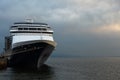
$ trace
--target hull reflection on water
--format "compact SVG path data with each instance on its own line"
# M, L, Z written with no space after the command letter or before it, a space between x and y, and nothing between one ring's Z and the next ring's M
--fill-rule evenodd
M49 79L50 80L51 79L52 80L54 73L53 68L49 66L44 64L44 65L37 69L30 69L22 68L24 69L18 68L11 68L12 74L11 72L10 80L42 80L40 79L45 80Z

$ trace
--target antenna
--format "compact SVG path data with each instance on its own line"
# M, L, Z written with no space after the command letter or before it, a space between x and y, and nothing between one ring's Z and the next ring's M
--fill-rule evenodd
M33 23L34 22L33 19L26 19L25 22L29 22Z

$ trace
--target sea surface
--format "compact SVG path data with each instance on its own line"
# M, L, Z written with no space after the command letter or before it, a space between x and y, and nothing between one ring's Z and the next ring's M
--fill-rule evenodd
M50 56L46 63L46 65L45 65L40 68L36 70L24 69L17 69L8 67L7 69L0 70L0 80L120 80L120 57L86 57L68 58L52 58Z

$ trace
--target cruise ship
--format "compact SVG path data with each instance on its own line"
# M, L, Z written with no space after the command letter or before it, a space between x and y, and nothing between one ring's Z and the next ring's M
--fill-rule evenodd
M53 31L49 25L45 23L34 22L30 20L26 20L28 21L20 22L15 22L10 28L10 36L5 37L5 51L11 51L10 55L8 59L8 65L11 67L20 67L35 68L39 68L48 58L51 54L54 49L55 49L56 45L56 43L53 38Z

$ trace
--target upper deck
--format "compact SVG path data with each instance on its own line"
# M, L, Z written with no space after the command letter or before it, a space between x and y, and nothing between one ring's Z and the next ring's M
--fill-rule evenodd
M53 34L53 30L50 28L48 24L44 23L28 22L18 22L14 23L14 25L10 27L10 33L46 33Z
M19 25L23 24L26 25L24 24L28 24L39 25L49 25L45 23L40 23L36 22L32 23L34 22L15 22L14 24L18 25L21 24Z

